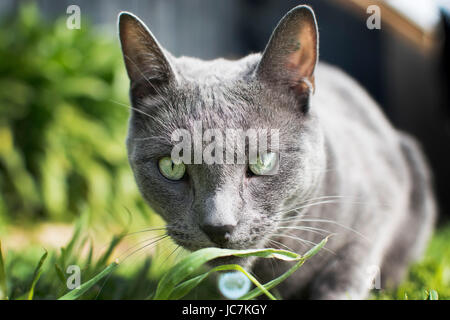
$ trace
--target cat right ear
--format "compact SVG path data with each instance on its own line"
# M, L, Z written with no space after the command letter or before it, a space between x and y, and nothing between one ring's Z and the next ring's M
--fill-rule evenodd
M274 31L263 53L259 64L256 71L256 76L262 81L283 86L287 86L299 95L302 95L314 88L314 71L318 58L318 35L316 19L313 11L309 6L301 5L289 11L281 20Z
M175 74L170 64L169 60L164 53L162 48L149 30L141 20L132 14L127 12L123 12L119 14L118 23L119 34L122 50L127 72L130 79L132 88L139 84L148 84L148 89L156 91L157 86L175 81Z

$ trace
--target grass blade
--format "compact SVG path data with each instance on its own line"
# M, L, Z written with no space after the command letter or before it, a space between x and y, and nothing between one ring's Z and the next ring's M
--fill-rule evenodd
M66 285L66 278L63 271L62 270L59 265L55 263L54 268L55 266L55 271L59 280L60 280L62 285Z
M203 274L183 282L175 287L169 299L180 299L190 292L193 289L197 286L205 279L211 274L218 271L240 271L248 278L265 294L272 300L276 300L274 296L255 278L239 265L235 264L231 264L229 265L224 265L216 267Z
M430 290L427 294L427 299L425 300L439 300L437 291L435 290Z
M154 299L168 299L177 285L204 264L209 261L220 257L235 256L242 257L255 256L265 258L275 258L288 261L297 261L302 258L300 255L286 250L271 249L258 249L238 250L214 248L205 248L194 252L171 268L162 278L158 284Z
M178 300L182 298L186 295L193 289L196 287L205 279L210 275L212 270L205 273L185 281L176 286L172 292L169 298L169 299L174 300Z
M265 289L269 290L276 286L280 283L285 280L304 264L304 262L319 252L322 247L327 243L329 236L316 245L300 258L298 262L282 275L264 285ZM248 300L253 299L264 293L259 287L257 287L240 298L240 300Z
M103 267L107 264L108 260L116 247L124 237L125 234L121 234L117 235L114 235L108 247L108 248L98 261L96 264L95 269L96 270Z
M69 242L65 247L61 248L61 266L65 266L67 262L68 262L72 255L76 244L81 234L84 221L83 223L82 219L77 222L75 229L70 241Z
M30 300L32 300L34 296L34 293L35 287L42 273L42 267L48 255L48 253L45 249L45 253L42 256L34 272L31 287L28 293L27 299Z
M6 273L6 266L3 259L2 249L1 244L1 240L0 243L0 300L7 300L8 298L7 284Z
M118 265L118 263L114 262L109 265L101 272L90 280L81 285L79 288L74 289L68 293L58 299L59 300L75 300L82 296L84 293L90 289L97 283L106 276L110 274Z

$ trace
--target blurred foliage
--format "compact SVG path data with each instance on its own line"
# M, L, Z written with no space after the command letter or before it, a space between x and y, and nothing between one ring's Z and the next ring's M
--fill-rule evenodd
M174 254L175 245L158 247L164 241L158 240L157 244L150 246L157 251L149 258L136 260L136 253L141 253L148 248L149 241L154 242L155 234L144 236L148 239L116 255L118 244L137 234L123 232L115 235L106 247L94 250L94 245L86 233L87 227L86 218L82 216L77 223L70 241L60 251L48 250L48 257L42 248L35 246L20 251L12 250L0 252L0 299L55 299L69 292L66 283L70 274L66 273L67 267L71 265L80 266L83 283L97 275L118 257L120 263L110 274L100 280L88 291L79 298L84 299L148 299L155 293L158 282L174 263L183 259L183 255ZM425 258L412 267L405 282L396 290L373 290L371 299L408 299L413 300L450 299L450 239L450 225L438 229L429 246ZM188 299L220 299L215 278L209 278L186 297ZM160 234L156 239L162 239Z
M217 299L221 297L212 276L219 271L240 271L257 286L241 298L246 300L255 298L263 293L272 299L276 299L269 291L286 279L319 251L328 242L326 238L302 255L284 250L274 249L259 249L237 250L214 248L206 248L191 253L185 257L174 255L175 252L182 253L180 246L166 242L164 251L159 253L160 244L169 238L163 229L157 231L153 229L144 231L153 231L145 235L146 239L129 248L117 256L115 252L120 244L126 238L137 235L143 231L128 233L124 231L112 237L109 245L94 253L94 245L86 231L88 230L87 215L82 215L77 221L72 236L66 245L60 248L60 251L31 248L19 251L10 250L3 256L1 240L0 243L0 300L61 299L65 300L84 299L177 299L198 297L198 289L203 293L202 298ZM252 256L293 262L291 268L282 275L262 286L254 276L238 265L230 264L213 267L206 267L205 263L216 258L232 255ZM129 261L130 257L149 248L157 250L153 256L137 263ZM74 266L77 270L80 281L76 289L68 286L73 284Z
M437 229L430 243L425 256L423 260L413 265L409 271L407 279L395 290L388 290L374 291L373 298L382 299L407 299L416 300L427 299L435 289L440 299L450 300L450 224Z
M100 34L83 21L80 30L67 29L65 17L50 24L42 18L33 3L22 6L18 15L4 21L0 26L0 226L2 220L11 221L47 218L70 221L85 210L95 215L124 213L126 207L131 212L145 212L145 207L138 192L126 158L125 141L128 112L126 108L128 104L128 82L123 64L118 41Z
M73 283L69 277L74 273L68 267L77 265L80 269L81 282L85 282L104 270L110 261L116 258L114 253L119 243L127 236L124 232L113 236L107 248L102 248L98 251L94 249L94 245L88 235L86 235L87 225L86 216L82 216L77 222L72 236L69 242L58 251L56 250L45 251L41 248L32 247L19 251L9 250L4 257L6 261L4 271L6 282L3 286L4 290L3 299L19 300L44 299L56 299L72 291L67 288L67 283ZM148 258L132 263L124 263L111 274L105 278L101 279L86 293L81 297L85 299L143 299L156 289L156 278L159 274L154 272L150 267L152 260Z

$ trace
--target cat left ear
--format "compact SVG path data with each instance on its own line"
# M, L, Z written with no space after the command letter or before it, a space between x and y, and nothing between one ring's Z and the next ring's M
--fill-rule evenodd
M301 95L310 90L314 90L314 71L318 58L318 35L316 19L313 10L308 6L301 5L294 8L287 13L281 20L274 31L264 51L256 71L256 75L260 80L279 85L288 86L297 94Z
M155 88L163 83L169 82L175 80L175 75L168 59L164 53L162 48L158 43L156 39L142 21L131 13L123 12L119 14L118 22L119 36L127 72L132 84L135 85L144 81L151 84Z

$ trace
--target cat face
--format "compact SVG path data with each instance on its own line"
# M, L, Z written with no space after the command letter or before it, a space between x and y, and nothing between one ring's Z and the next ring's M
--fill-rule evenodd
M175 58L165 51L139 19L128 13L120 14L119 30L124 58L131 84L130 95L133 109L130 119L127 143L129 160L141 193L152 208L166 220L168 233L177 243L190 250L213 246L239 249L271 246L269 238L277 233L278 220L300 201L311 195L318 186L324 165L323 140L313 106L314 70L317 60L317 29L314 15L309 7L302 6L292 9L278 24L263 54L255 54L236 61L217 60L206 61L190 58ZM180 129L194 137L199 131L202 136L191 150L200 147L203 151L212 140L205 139L204 134L209 128L214 130L214 142L221 137L227 147L227 137L233 137L230 132L254 130L258 132L269 132L267 154L271 154L270 163L276 162L276 171L267 174L249 164L249 152L245 153L244 162L218 163L173 163L171 155L177 141L173 141L173 133ZM261 144L262 137L257 135L254 142ZM248 151L250 142L248 138L244 149Z

